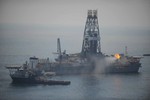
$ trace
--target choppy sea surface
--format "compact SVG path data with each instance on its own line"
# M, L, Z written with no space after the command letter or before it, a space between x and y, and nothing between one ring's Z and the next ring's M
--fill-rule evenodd
M10 56L2 55L0 57L0 100L150 100L150 57L145 57L141 59L142 66L137 74L108 74L88 75L74 75L56 76L56 79L64 80L68 80L71 81L71 84L66 86L60 85L38 85L22 84L24 85L16 84L12 84L12 81L9 75L9 72L4 66L8 64L21 64L25 62L30 57L26 56L19 56L13 55L15 56L9 55Z

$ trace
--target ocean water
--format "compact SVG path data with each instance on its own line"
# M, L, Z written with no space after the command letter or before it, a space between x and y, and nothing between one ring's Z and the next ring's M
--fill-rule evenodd
M71 84L66 86L60 85L35 85L25 84L21 85L17 84L12 84L12 81L9 75L9 72L4 66L8 64L19 64L24 63L27 59L28 61L28 56L6 56L2 55L4 56L0 56L0 100L150 100L150 57L145 57L141 59L142 66L137 74L108 74L88 75L73 75L57 76L54 78L62 80L67 80L71 81Z

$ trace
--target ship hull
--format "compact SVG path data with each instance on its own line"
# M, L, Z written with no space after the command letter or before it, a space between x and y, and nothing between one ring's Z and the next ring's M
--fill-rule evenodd
M29 78L17 77L11 77L14 83L35 83L36 82L34 78Z
M136 66L132 67L134 66L122 67L115 67L113 66L105 69L105 73L138 73L139 71L139 66Z
M56 75L60 75L75 74L92 74L107 73L138 73L139 71L140 66L141 68L141 64L139 63L137 64L131 64L126 66L118 65L120 66L116 65L118 66L113 65L105 67L106 68L101 68L101 66L96 67L94 66L76 66L76 67L65 65L55 66L50 68L50 70L56 73Z
M52 70L56 72L56 75L66 75L70 74L68 75L75 74L94 74L107 73L138 73L139 71L139 67L134 67L136 68L107 68L102 71L95 71L89 70L90 71L85 71L81 70L83 71L78 71L75 69L70 70L68 71L63 69L63 71L61 70L56 69L58 70Z
M116 66L114 65L110 66L105 68L105 72L108 73L138 73L139 71L140 66L141 68L141 63L137 62L132 62L132 63L125 65L127 64L117 65Z
M69 81L65 81L55 80L37 80L34 78L25 78L15 77L11 77L13 81L13 83L17 83L21 84L19 83L26 84L38 84L51 85L68 85L72 82Z
M82 74L88 74L93 73L94 67L90 66L77 66L73 67L75 66L65 65L61 65L59 66L55 66L50 68L50 71L55 72L57 76L58 75L71 75L76 74L74 75L79 74L77 75Z

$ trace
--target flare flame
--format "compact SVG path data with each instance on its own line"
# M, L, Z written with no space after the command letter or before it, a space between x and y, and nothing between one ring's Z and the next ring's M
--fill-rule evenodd
M116 54L113 56L117 59L120 59L121 58L120 54Z

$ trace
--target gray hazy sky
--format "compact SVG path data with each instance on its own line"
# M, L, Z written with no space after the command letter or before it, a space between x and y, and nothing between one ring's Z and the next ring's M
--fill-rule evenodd
M85 14L88 9L98 9L99 15L99 20L101 24L101 26L106 27L131 27L150 28L150 0L1 0L0 3L0 23L5 24L5 23L9 24L13 24L34 25L45 25L52 26L56 25L56 26L60 25L65 26L81 26L85 21L86 14Z
M148 44L149 46L149 35L145 35L141 37L143 35L135 35L137 34L141 34L137 31L131 32L134 30L146 30L145 34L149 34L150 24L150 0L0 0L0 43L1 55L6 53L11 54L34 54L33 51L40 47L40 48L44 48L44 46L52 47L53 49L39 49L39 52L34 53L37 54L40 52L51 52L57 48L55 43L57 37L61 37L63 42L61 43L67 44L63 47L69 49L69 45L70 46L78 44L74 51L75 52L80 51L81 48L83 32L87 15L87 10L92 9L98 9L98 14L100 30L102 34L102 45L104 51L108 52L108 48L114 46L110 43L111 39L115 44L117 39L121 38L120 41L122 43L118 44L124 46L129 44L122 41L127 39L134 44L133 39L138 40L134 43ZM127 30L125 29L129 29L128 33L132 33L131 37L129 36L125 39L125 36L123 30ZM114 32L121 32L119 33L114 34ZM122 29L122 31L114 31ZM68 41L72 41L69 44ZM30 50L26 48L32 49ZM148 47L148 51L150 51ZM140 38L140 43L139 41Z

